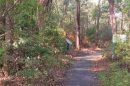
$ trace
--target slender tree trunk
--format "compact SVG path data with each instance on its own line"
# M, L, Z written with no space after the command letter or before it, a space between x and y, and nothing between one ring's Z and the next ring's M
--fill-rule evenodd
M45 14L44 16L45 12L45 9L49 11L51 11L47 9L50 9L51 5L50 5L52 2L52 0L37 0L38 5L37 10L37 24L39 29L39 33L41 31L44 26L44 22L45 18L44 20Z
M97 26L96 24L97 28L97 32L99 30L100 20L101 12L100 5L100 1L102 0L99 0L98 3L98 9L97 22Z
M64 12L66 16L67 14L67 5L65 3L64 8Z
M113 35L116 34L116 19L114 11L114 0L108 0L109 4L109 12L110 20L110 24L112 29L112 33ZM116 43L112 42L112 52L113 56L112 54L112 60L115 56L115 44Z
M80 47L80 1L78 0L76 0L77 5L76 10L77 10L76 13L76 36L75 34L76 42L76 49L78 49L79 51Z
M123 21L124 15L122 11L122 15L121 24L121 30L123 30L123 29L124 19Z
M89 17L87 13L87 30L89 26ZM85 33L86 35L86 30Z
M72 16L70 14L70 22L72 22Z
M96 31L96 43L98 43L99 38L98 40L98 34L100 22L100 18L101 14L100 5L101 0L99 0L98 3L98 13L97 18ZM96 44L96 45L97 45L98 44Z
M96 17L95 19L94 17L94 21L95 27L97 24Z
M116 32L116 19L114 11L114 0L108 0L109 4L109 12L110 20L110 24L112 28L112 33L115 34Z
M43 2L44 4L45 0L37 0L38 5L37 10L37 24L39 29L39 33L40 32L44 25L44 21L43 23L44 20L44 16L43 9L42 6L43 8Z
M117 28L120 28L120 22L118 22L117 18L115 18L116 24L115 34L116 32L117 34Z
M107 25L110 26L110 17L108 17L107 20Z
M6 45L6 49L4 57L4 66L3 67L5 72L5 76L8 76L9 74L9 63L8 62L11 58L13 54L13 46L12 48L13 40L13 31L12 33L13 27L13 19L12 18L8 13L5 17L5 30L6 28L5 37ZM6 1L6 7L7 9L12 6L13 2L12 0L8 0L10 1Z

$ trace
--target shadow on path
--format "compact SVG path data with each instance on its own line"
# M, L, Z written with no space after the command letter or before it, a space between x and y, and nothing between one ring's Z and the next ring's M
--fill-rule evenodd
M75 61L70 69L66 71L65 78L64 82L65 86L99 86L98 84L98 80L95 73L93 71L91 67L92 67L94 61L95 61L100 58L102 58L101 53L101 51L99 50L85 50L85 49L81 51L76 51L74 55L73 54Z

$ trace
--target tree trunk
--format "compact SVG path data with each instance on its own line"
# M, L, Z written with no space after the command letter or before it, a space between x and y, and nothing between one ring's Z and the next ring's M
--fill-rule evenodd
M9 65L8 61L10 60L12 55L13 55L13 46L12 48L13 40L13 31L12 33L13 27L13 19L12 18L8 13L5 17L5 28L6 30L5 35L6 49L4 57L4 63L3 67L5 72L5 76L8 76L9 74ZM6 7L7 9L11 7L13 3L13 1L9 0L11 1L6 1Z
M39 9L43 7L43 4L46 0L37 0L37 3L38 3L38 7L37 7L37 24L39 29L39 33L41 30L43 28L44 22L43 21L44 21L44 14L42 9ZM41 7L39 8L39 7Z
M98 43L99 38L98 40L98 34L100 22L101 11L100 8L100 1L102 0L99 0L98 3L98 13L97 18L96 31L96 43ZM98 44L96 44L96 45L97 45Z
M121 30L123 30L123 29L124 19L123 21L124 15L122 11L122 15L121 24Z
M96 16L94 19L94 26L96 26L97 25Z
M99 0L98 3L98 9L97 22L97 32L99 29L100 21L99 23L100 19L101 13L100 5L100 1L102 0Z
M80 47L80 1L78 0L76 0L77 5L76 10L77 10L76 13L76 36L75 34L76 42L76 49L78 49L79 51Z
M89 26L89 15L87 14L86 13L87 17L87 30ZM85 29L85 33L86 35L86 31Z
M112 34L115 34L116 32L116 19L114 11L114 0L108 0L109 4L109 12L110 20L110 24L112 28Z
M51 11L49 10L48 9L52 6L50 5L52 2L52 0L37 0L38 5L37 10L37 24L39 29L39 33L41 31L44 26L44 22L45 18L44 20L45 14L44 16L45 12L45 8L46 10Z
M114 0L108 0L109 4L109 12L110 20L110 24L112 29L112 33L113 35L116 34L116 19L114 11ZM115 58L115 44L116 43L112 42L112 52L113 56L112 54L112 59Z

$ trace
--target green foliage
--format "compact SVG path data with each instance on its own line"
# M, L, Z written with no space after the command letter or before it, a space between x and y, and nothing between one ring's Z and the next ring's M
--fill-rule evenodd
M44 35L45 36L44 40L46 43L47 47L49 47L53 49L54 49L55 52L64 52L65 46L65 40L64 33L65 33L63 29L62 28L52 27L53 28L50 27L46 29Z
M129 86L130 84L129 82L130 78L129 69L130 71L129 67L130 59L130 43L128 39L126 42L121 42L121 41L115 44L115 45L116 46L112 46L110 50L106 52L106 54L108 54L106 58L112 58L112 51L111 49L114 47L115 51L115 56L111 61L110 59L109 66L109 70L105 71L102 71L98 73L98 75L100 79L102 82L102 86ZM108 50L108 47L107 48Z
M129 0L125 0L124 3L127 4L123 6L125 7L121 10L125 13L128 13L129 16L130 3L130 1Z
M17 75L22 76L26 78L35 78L41 75L42 73L36 69L25 69L20 71L19 72L18 70Z
M103 71L98 73L98 76L102 82L102 86L129 86L130 84L129 79L130 81L130 75L126 69L121 69L118 67L118 63L111 63L110 68L108 71Z
M97 17L99 15L98 8L95 8L92 13L92 15L93 19Z
M108 27L110 26L104 26L106 25L102 26L102 27L98 32L98 37L99 35L98 39L104 42L107 41L111 41L112 39L112 29Z
M0 34L3 34L4 33L4 29L1 25L0 27Z
M120 41L117 43L111 43L111 41L107 47L106 45L106 47L103 51L103 53L104 57L110 60L118 61L122 61L122 60L126 62L130 60L129 56L130 58L130 48L129 50L130 46L130 42L128 41L124 42ZM114 57L112 60L112 56L114 53Z
M2 48L0 48L0 56L1 58L4 52L4 49Z
M0 48L0 64L2 64L3 63L3 59L4 49L2 48Z
M94 42L95 40L96 29L97 28L94 27L90 28L86 30L86 34L89 39L90 42Z
M4 7L5 5L5 0L0 0L0 7Z
M123 43L121 42L119 43L117 43L115 47L115 55L119 58L125 59L126 60L130 59L129 56L130 58L130 47L129 42L124 43L123 41Z
M41 46L33 46L35 47L31 47L27 49L26 56L29 57L34 57L40 55L41 55L46 58L48 57L50 53L49 54L49 49L40 47Z
M16 14L15 18L15 22L18 22L16 24L18 25L15 27L21 27L19 28L26 29L35 28L36 26L36 21L35 16L37 15L35 15L37 8L37 4L36 0L23 0L18 6L17 4L16 10L18 14Z
M31 27L31 28L36 26L36 23L34 19L32 17L30 20L30 15L26 13L22 13L24 14L21 14L19 18L20 18L19 23L20 27L24 29L24 28L27 29L30 27Z

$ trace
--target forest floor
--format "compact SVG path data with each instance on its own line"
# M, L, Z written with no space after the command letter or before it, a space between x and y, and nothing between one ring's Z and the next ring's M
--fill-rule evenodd
M57 85L48 85L51 86L100 86L101 84L101 82L97 76L97 73L100 71L106 70L107 66L107 65L102 56L102 49L98 48L91 48L87 49L83 49L79 51L74 50L74 51L69 52L69 55L73 55L72 56L74 60L72 63L72 64L69 68L65 69L65 73L63 69L61 72L61 73L62 74L58 73L59 77L63 78L65 78L60 80L62 81L58 81ZM0 78L1 80L0 81L6 81L6 84L4 85L1 84L4 82L0 83L0 86L44 86L42 82L41 84L41 78L39 81L39 79L34 81L33 83L36 83L32 85L22 85L26 82L25 79L18 77L14 77L14 79L10 77L8 79L7 76L4 80L4 78ZM18 84L20 83L21 85ZM39 85L34 85L37 84ZM57 76L56 78L58 78ZM36 82L37 81L39 82ZM7 84L9 85L6 85Z
M80 51L76 51L72 53L73 56L75 60L71 67L70 66L70 70L69 68L65 73L64 85L67 86L100 86L101 83L96 74L97 74L97 72L101 71L106 70L106 66L107 67L104 61L102 56L101 49L97 48L92 49L94 48L90 49L83 49Z

